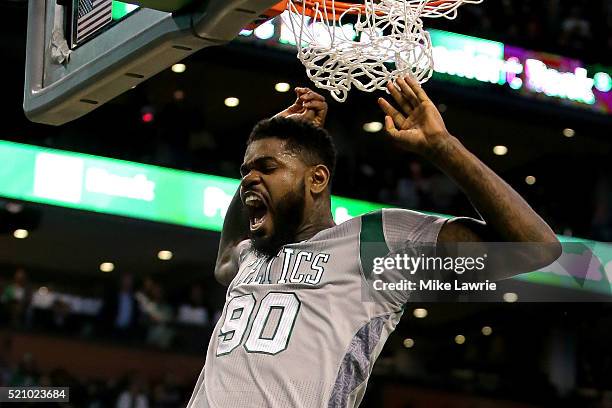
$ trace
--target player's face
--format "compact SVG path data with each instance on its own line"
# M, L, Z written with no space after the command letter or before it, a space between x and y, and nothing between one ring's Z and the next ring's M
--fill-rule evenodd
M298 228L303 220L305 200L305 174L307 167L296 153L286 150L284 141L274 138L265 138L251 143L247 148L241 170L242 179L240 189L241 200L248 214L251 239L255 249L269 256L275 256L282 245L293 241Z

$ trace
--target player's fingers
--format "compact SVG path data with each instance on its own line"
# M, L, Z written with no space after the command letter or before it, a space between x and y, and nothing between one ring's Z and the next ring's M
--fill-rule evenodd
M391 116L387 115L386 117L385 115L385 129L388 134L394 138L396 138L397 137L399 132L395 126L394 121Z
M287 112L288 111L292 113L303 111L305 109L302 103L298 101L297 100L294 104L287 108Z
M407 84L411 89L420 102L430 101L429 100L429 98L421 86L418 81L410 76L405 76L405 80Z
M296 94L296 99L295 104L302 104L302 100L301 99L303 95L307 92L308 88L304 88L296 87L294 90Z
M312 110L307 110L300 114L301 119L306 121L308 122L312 122L315 118L316 116L314 111Z
M289 113L292 114L299 114L305 112L307 109L302 106L298 106L294 105L293 107L289 109Z
M308 109L318 110L322 110L326 108L326 102L318 100L312 100L310 101L304 102L304 107Z
M385 114L392 118L393 121L396 126L401 127L402 123L405 121L405 117L396 109L388 102L383 98L379 98L378 101L379 105Z
M396 85L389 81L387 84L387 88L389 92L393 98L406 114L409 114L413 109L408 100L403 97Z
M306 101L317 100L321 101L325 101L325 98L321 95L315 92L311 91L308 92L301 95L301 99L306 102Z
M416 95L408 84L405 80L404 78L398 78L397 83L400 88L402 92L403 97L407 100L408 100L412 107L416 107L419 103L419 101Z

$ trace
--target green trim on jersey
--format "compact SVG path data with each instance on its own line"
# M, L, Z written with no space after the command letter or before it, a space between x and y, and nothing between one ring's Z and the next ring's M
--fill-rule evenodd
M390 251L385 240L383 226L383 214L381 209L361 216L361 229L359 238L361 266L366 279L371 277L374 258L387 256Z

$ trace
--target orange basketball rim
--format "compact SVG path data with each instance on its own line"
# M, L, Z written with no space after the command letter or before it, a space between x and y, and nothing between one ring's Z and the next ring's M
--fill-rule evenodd
M360 14L365 12L366 8L365 4L353 2L347 2L327 0L303 0L294 2L297 11L307 16L312 17L323 14L330 20L339 20L343 14ZM269 9L262 15L263 21L258 21L256 26L283 13L288 7L289 0L282 0ZM453 7L456 3L460 3L460 0L431 0L426 2L423 9L427 11L434 9L445 10Z

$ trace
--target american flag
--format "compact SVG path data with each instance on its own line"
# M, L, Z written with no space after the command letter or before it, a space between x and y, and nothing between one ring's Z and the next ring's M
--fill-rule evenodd
M112 21L112 0L78 0L76 30L76 42L78 43L104 26Z

